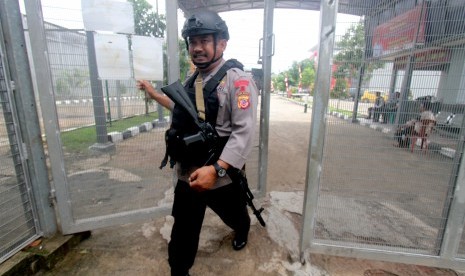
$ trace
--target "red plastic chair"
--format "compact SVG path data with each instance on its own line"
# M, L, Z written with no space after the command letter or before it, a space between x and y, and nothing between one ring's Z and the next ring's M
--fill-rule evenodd
M427 141L427 137L428 135L432 130L436 122L435 120L428 119L424 119L420 121L421 125L421 127L419 133L415 132L411 135L411 150L413 153L417 140L417 139L421 139L421 143L420 150L424 150L423 149L427 150L428 145Z

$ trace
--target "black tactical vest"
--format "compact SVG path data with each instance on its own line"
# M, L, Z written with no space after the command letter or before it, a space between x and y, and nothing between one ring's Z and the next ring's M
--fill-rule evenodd
M195 143L187 146L183 139L186 137L197 134L200 130L198 126L194 123L194 119L178 105L175 103L172 116L172 122L170 128L165 132L166 152L165 157L161 164L160 168L163 168L167 163L169 156L171 169L178 161L181 165L183 170L193 166L202 167L211 156L210 145L206 143ZM205 104L205 120L215 129L219 105L217 93L215 93L217 87L226 74L229 69L236 68L243 69L243 65L235 59L232 59L227 61L209 81L204 85L203 93ZM198 70L185 82L185 92L195 107L196 106L195 93L195 80L198 74ZM221 152L229 137L222 137L218 143L217 151Z

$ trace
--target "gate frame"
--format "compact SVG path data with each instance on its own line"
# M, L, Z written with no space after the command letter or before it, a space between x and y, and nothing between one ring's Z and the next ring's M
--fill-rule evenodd
M16 141L11 141L13 137L9 137L10 147L14 142L17 146L20 159L16 165L21 166L25 185L27 190L28 206L31 210L33 221L33 229L30 236L26 236L24 241L1 257L0 262L2 262L36 239L41 236L52 237L56 232L57 227L55 213L49 197L49 181L45 155L36 105L30 67L26 49L27 44L24 33L23 20L17 0L5 0L0 2L0 33L1 43L0 56L5 76L5 82L9 104L11 111Z
M437 255L433 255L426 253L417 253L399 252L397 248L379 247L371 247L361 244L316 239L314 235L316 227L318 196L325 138L326 134L326 116L329 99L329 92L331 73L331 63L333 56L338 0L321 1L320 42L319 46L318 69L316 80L317 85L313 103L311 129L310 133L307 168L306 183L300 245L301 261L304 262L307 252L376 260L457 269L465 269L465 259L462 253L460 258L458 252L465 222L465 162L463 156L463 151L465 140L465 119L462 123L462 132L459 139L459 146L456 151L458 163L458 174L455 184L453 196L444 231L441 237L441 248Z
M10 42L4 47L7 54L6 59L9 63L4 67L9 69L9 77L8 81L11 80L10 88L12 92L12 103L14 104L18 123L17 127L21 145L20 148L24 170L27 174L26 181L29 181L32 194L33 206L36 217L37 232L42 235L51 236L56 233L56 223L55 212L49 198L49 180L47 171L46 160L35 99L30 67L26 49L26 43L22 18L20 11L18 0L5 0L0 2L1 25L2 25L4 40Z
M29 33L32 45L31 49L34 66L37 77L38 96L42 109L42 114L43 120L48 124L44 124L51 166L51 174L53 178L51 185L51 195L56 206L56 212L60 219L60 226L62 234L69 234L91 230L106 227L161 217L170 213L171 207L164 206L147 208L76 220L73 218L70 194L66 172L64 165L64 155L62 149L61 136L54 95L53 86L47 47L43 17L40 0L27 0L25 4L29 26ZM172 27L177 29L177 14L175 11ZM48 93L40 92L42 91L49 91Z

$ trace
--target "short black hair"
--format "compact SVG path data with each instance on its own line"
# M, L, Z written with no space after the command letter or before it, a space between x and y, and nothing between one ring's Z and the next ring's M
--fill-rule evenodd
M427 110L431 110L432 106L432 103L429 101L423 101L420 103L423 107L423 108Z

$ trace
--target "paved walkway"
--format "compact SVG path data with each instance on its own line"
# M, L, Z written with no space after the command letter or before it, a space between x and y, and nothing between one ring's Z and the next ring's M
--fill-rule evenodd
M342 276L361 275L366 276L419 275L458 275L465 276L465 273L451 270L412 265L363 260L314 254L310 255L305 264L298 262L297 244L299 239L302 215L303 193L304 188L310 117L311 112L303 113L303 107L296 108L295 104L273 96L271 102L269 169L268 167L268 193L266 197L255 200L256 205L265 207L264 217L268 227L263 228L253 219L248 245L244 250L237 252L230 247L232 236L229 229L222 224L214 214L208 211L202 232L200 247L191 275L213 276L262 275L319 275ZM173 219L169 216L147 221L92 231L92 236L71 249L53 269L36 273L40 275L170 275L167 260L167 243ZM373 213L372 206L363 206L357 205L361 216ZM365 130L380 130L379 134L385 132L369 122ZM44 240L42 249L47 249L48 241ZM138 139L129 139L123 143L136 142ZM391 150L385 150L389 154L400 154ZM404 153L413 158L418 157ZM340 116L334 113L334 118Z

